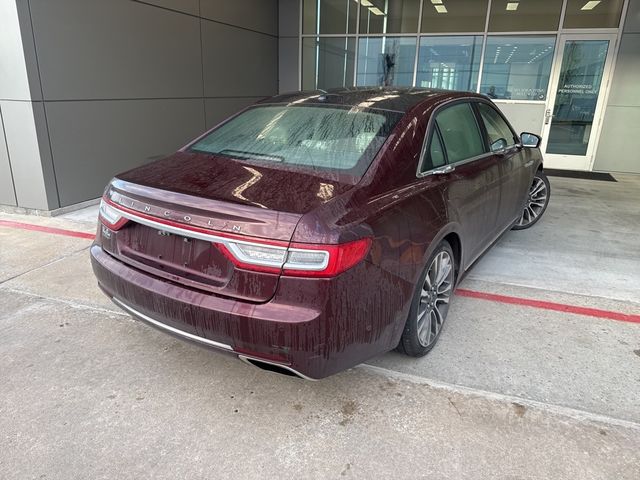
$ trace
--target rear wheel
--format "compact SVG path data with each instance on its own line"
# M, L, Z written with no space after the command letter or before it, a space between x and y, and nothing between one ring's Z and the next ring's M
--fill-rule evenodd
M448 312L449 304L453 291L455 275L455 261L452 249L448 242L442 241L429 259L426 267L418 282L406 324L398 349L408 355L418 357L427 354L435 345L438 339Z
M514 230L520 230L528 228L534 225L540 218L545 211L548 205L550 196L550 184L548 178L540 169L536 173L530 187L522 214L519 220L513 227Z

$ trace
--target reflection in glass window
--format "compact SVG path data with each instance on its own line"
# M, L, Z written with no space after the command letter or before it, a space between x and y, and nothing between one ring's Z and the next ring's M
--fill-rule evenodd
M564 20L564 28L618 28L620 20L624 0L604 0L600 1L574 0L568 0Z
M557 87L552 120L548 138L547 153L553 153L569 155L586 155L591 134L595 111L600 91L609 44L609 40L568 40L565 44L560 75Z
M421 29L423 33L471 32L483 32L485 28L488 0L444 0L437 2L430 2L426 0L423 5Z
M356 26L357 4L352 0L303 0L303 34L338 34L355 33Z
M444 166L446 162L443 147L436 129L433 129L429 143L428 149L425 153L424 161L422 167L422 172L425 172L434 168Z
M359 39L358 49L357 80L357 85L396 86L411 86L413 82L413 73L416 50L416 37L367 37Z
M355 38L335 37L322 38L312 37L303 37L302 84L303 90L326 89L335 87L352 86L354 77L355 43Z
M492 107L484 103L478 103L477 106L489 138L489 142L492 147L497 144L500 146L500 141L504 142L503 147L511 146L517 143L518 139L507 124L501 115Z
M453 163L471 158L485 153L484 141L483 141L473 112L470 104L466 103L460 103L445 109L436 115L436 122L442 136L447 154L448 162Z
M558 29L560 16L563 2L560 0L492 0L489 22L489 32L496 32L544 31L553 31Z
M555 36L518 37L506 36L488 37L485 52L484 63L480 91L492 98L497 99L532 100L545 100L547 92L555 42Z
M403 33L416 33L418 29L418 21L420 0L356 0L360 5L360 34Z
M421 87L472 91L476 91L482 46L482 36L458 36L454 37L434 36L432 37L421 37L418 62L418 69L416 81L416 86Z

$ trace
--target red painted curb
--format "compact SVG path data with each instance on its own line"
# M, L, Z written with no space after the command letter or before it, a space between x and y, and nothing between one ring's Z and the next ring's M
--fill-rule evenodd
M455 293L459 296L515 305L582 315L619 321L633 323L640 323L640 315L617 312L598 309L544 301L523 298L463 289L457 289ZM12 221L0 220L0 226L12 228L18 228L28 230L94 240L95 234L62 229L53 227L48 227Z
M57 228L11 221L0 220L0 226L3 226L11 228L16 228L47 233L62 235L71 237L88 239L92 240L95 238L95 234L75 231Z
M613 320L632 323L640 323L640 315L634 314L627 314L619 312L598 309L557 303L495 294L463 289L457 289L455 293L459 296L485 300L502 303L536 308L588 316Z

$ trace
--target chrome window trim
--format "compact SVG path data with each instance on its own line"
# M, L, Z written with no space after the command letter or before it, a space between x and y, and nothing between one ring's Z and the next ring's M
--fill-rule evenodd
M436 107L430 115L425 131L419 160L416 172L416 178L421 178L433 175L433 172L442 167L436 167L426 171L422 172L422 167L424 162L428 140L434 130L434 124L435 118L440 111L446 108L454 105L458 103L468 103L475 102L492 104L488 99L477 96L460 97L444 102ZM449 163L447 157L447 164L455 167L483 159L496 153L490 151L473 157L453 163ZM480 134L482 137L482 131L479 124L477 126ZM476 123L478 121L474 112L473 112ZM446 152L446 146L443 141L443 146Z

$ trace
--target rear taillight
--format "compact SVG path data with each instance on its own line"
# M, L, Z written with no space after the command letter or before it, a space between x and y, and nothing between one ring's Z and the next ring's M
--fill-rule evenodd
M292 244L289 250L289 255L283 271L284 275L320 277L330 277L335 276L355 266L365 258L371 245L371 238L365 238L356 241L340 244L330 245Z
M99 214L100 219L105 226L112 230L116 231L123 227L128 221L128 219L122 216L119 210L115 208L110 204L103 198L100 203Z
M284 245L237 242L230 240L215 245L238 267L249 270L276 273L282 271L283 275L307 277L333 277L351 268L364 259L368 252L371 244L371 239L367 238L342 244L328 245L292 243L288 248Z

